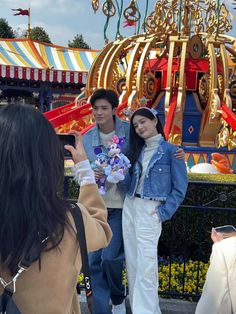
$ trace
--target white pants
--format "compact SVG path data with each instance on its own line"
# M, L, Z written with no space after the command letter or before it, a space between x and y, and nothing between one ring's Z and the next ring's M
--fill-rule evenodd
M161 233L162 225L156 213L151 214L157 205L157 201L144 200L136 197L133 199L126 197L124 204L123 211L122 223L127 272L128 283L131 309L133 314L157 314L161 313L159 305L158 292L158 268L157 249L159 238Z

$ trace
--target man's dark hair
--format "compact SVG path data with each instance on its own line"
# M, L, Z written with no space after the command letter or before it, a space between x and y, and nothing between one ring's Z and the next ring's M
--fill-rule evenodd
M112 107L112 109L116 108L118 106L119 102L118 96L117 96L116 92L110 89L97 89L93 94L90 99L90 104L91 102L92 108L95 104L96 100L100 99L104 99L110 103Z

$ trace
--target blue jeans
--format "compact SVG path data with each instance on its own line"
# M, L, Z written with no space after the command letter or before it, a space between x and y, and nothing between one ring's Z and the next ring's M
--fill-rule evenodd
M124 292L124 287L122 283L122 273L124 262L124 252L122 232L122 209L118 209L116 208L112 209L108 208L108 221L113 233L112 239L108 247L89 254L90 273L92 281L93 299L94 305L93 314L112 314L111 307L109 303L110 299L115 306L122 303L125 297Z

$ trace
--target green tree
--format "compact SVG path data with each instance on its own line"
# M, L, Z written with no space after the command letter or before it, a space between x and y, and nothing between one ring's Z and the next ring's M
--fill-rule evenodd
M6 19L2 18L0 18L0 38L15 38L13 30L11 26L10 27Z
M46 43L51 43L51 41L48 34L46 32L42 27L36 26L37 27L33 27L30 32L30 38L33 40L35 40Z
M78 34L74 37L73 41L68 41L68 46L71 48L78 48L87 49L91 49L91 47L85 42L82 34Z

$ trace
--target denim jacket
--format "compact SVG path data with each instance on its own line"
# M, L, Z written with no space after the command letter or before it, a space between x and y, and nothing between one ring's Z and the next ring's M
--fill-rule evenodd
M99 136L99 129L97 124L92 128L87 132L87 133L83 135L83 142L86 153L90 162L96 161L97 157L94 151L95 147L99 147L101 148L103 152L107 153L107 149L101 142L101 140ZM118 137L122 137L125 138L125 143L123 144L121 152L126 155L128 155L129 143L129 131L130 129L129 122L119 119L116 115L115 117L115 133ZM118 183L118 187L124 194L123 185Z
M177 159L174 155L177 147L169 143L162 139L158 147L152 157L147 168L141 192L141 198L149 200L157 200L161 202L161 205L157 206L156 210L162 222L163 221L170 219L184 199L188 183L187 172L184 159ZM134 197L142 171L141 166L144 148L143 149L139 158L139 162L136 162L132 168L129 175L126 176L125 181L126 188L128 188L127 194L130 198Z

